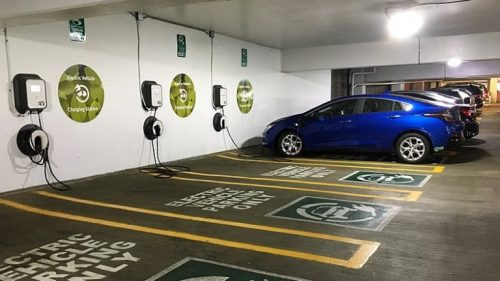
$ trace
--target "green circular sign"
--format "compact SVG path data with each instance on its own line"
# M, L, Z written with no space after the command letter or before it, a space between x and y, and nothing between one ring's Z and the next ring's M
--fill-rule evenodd
M245 79L240 81L237 88L237 95L236 93L238 107L241 112L246 114L250 111L253 105L253 99L254 101L253 93L253 89L251 84L250 81Z
M95 119L100 112L102 108L104 100L104 91L101 80L97 73L88 66L80 64L69 67L69 68L64 71L59 80L58 91L59 101L62 108L68 117L75 121L83 123Z
M173 80L170 87L170 101L172 108L177 115L184 118L190 115L194 109L196 98L196 94L193 83L189 76L185 74L181 73L176 76Z

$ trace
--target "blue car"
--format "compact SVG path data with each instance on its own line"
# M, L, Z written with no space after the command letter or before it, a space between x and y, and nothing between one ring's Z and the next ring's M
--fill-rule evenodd
M442 150L449 144L453 142L460 142L463 138L463 124L460 119L459 107L454 105L428 101L421 99L388 94L359 95L341 98L330 101L316 107L304 113L282 118L271 123L265 128L262 145L276 150L283 155L289 157L297 156L304 151L321 150L333 148L368 151L377 151L395 153L401 161L408 163L419 163L424 161L434 152Z

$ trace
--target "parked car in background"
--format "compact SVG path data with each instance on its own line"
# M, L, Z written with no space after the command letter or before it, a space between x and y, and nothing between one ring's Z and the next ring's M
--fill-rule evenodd
M489 102L490 100L490 94L488 88L484 85L480 83L476 83L472 84L475 85L479 87L483 92L483 98L485 102Z
M292 157L300 154L304 151L329 149L334 148L368 151L381 151L391 153L395 153L400 160L407 163L419 163L425 161L433 152L443 150L449 143L462 141L463 135L458 106L442 103L434 103L420 99L388 94L375 94L373 95L359 95L332 100L303 113L283 118L270 123L264 130L262 145L276 150L284 156Z
M468 139L478 135L479 131L479 124L476 119L476 106L470 95L461 90L452 90L441 88L443 89L433 89L436 91L396 91L391 93L393 94L414 97L432 101L441 102L447 103L451 105L457 104L459 106L461 119L464 124L464 138ZM463 104L464 100L468 102L468 104ZM461 91L463 93L458 93L457 91ZM465 96L462 99L462 94ZM457 94L457 96L451 96Z
M452 104L462 104L462 100L460 98L442 94L434 91L415 90L412 90L408 91L395 91L391 94L396 94L413 97L432 101L437 101ZM386 92L390 94L391 92Z
M474 97L475 102L476 106L476 109L478 113L482 112L482 109L484 105L484 101L483 90L478 86L473 84L467 83L451 83L453 84L448 84L444 87L450 87L455 88L464 89L470 92Z
M459 98L462 104L468 104L475 107L475 102L474 95L470 92L468 90L464 89L449 87L442 87L440 88L434 88L429 90L432 91L437 92L439 93L454 97Z

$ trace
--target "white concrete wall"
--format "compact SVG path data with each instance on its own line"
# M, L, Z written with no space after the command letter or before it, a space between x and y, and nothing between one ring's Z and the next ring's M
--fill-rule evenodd
M331 69L354 68L374 66L380 66L414 64L418 64L418 38L358 44L353 44L284 50L282 54L282 71L302 71L316 69ZM425 38L421 38L421 56L420 60L422 64L448 61L452 57L459 57L465 60L483 60L500 59L500 32Z
M44 128L49 133L51 141L51 157L56 174L64 180L86 177L151 164L150 142L146 141L142 133L142 124L147 115L141 108L137 73L135 20L126 14L86 19L87 42L83 44L70 42L68 36L68 22L63 22L12 28L8 30L12 73L36 73L46 80L50 106L42 114ZM204 33L150 20L141 23L141 60L142 80L155 80L164 87L164 105L156 115L165 123L165 135L160 138L161 159L165 162L220 151L233 147L223 135L212 130L212 115L210 77L210 39ZM223 85L229 89L229 104L226 109L233 137L240 144L251 138L259 137L266 124L276 118L303 111L330 98L330 70L288 74L281 73L281 56L280 51L217 35L214 42L214 83ZM0 104L0 118L2 122L2 133L0 139L0 192L44 184L43 168L30 166L30 161L18 151L15 142L16 133L24 125L35 121L28 117L16 117L9 111L7 91L8 86L3 43L0 47L0 90L2 97ZM87 123L76 123L65 115L59 104L57 93L59 79L64 70L74 64L85 64L91 67L99 74L104 86L105 94L103 109L97 118ZM172 111L169 101L170 84L175 75L184 72L193 79L197 93L194 111L188 118L180 118ZM250 79L254 88L254 108L247 114L239 113L235 95L237 83L242 79ZM186 34L187 40L187 58L176 58L176 33ZM240 48L248 48L248 68L240 68Z

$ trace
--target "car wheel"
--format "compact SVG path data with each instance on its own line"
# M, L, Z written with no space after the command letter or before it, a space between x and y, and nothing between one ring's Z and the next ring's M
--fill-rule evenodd
M293 157L298 155L302 152L303 148L303 142L301 137L294 132L293 131L289 131L284 133L283 133L279 139L278 144L278 149L281 154L288 157Z
M409 163L419 163L425 161L429 156L431 152L431 147L430 143L427 138L420 134L416 133L409 133L400 137L397 142L396 147L396 153L399 159L404 162Z

